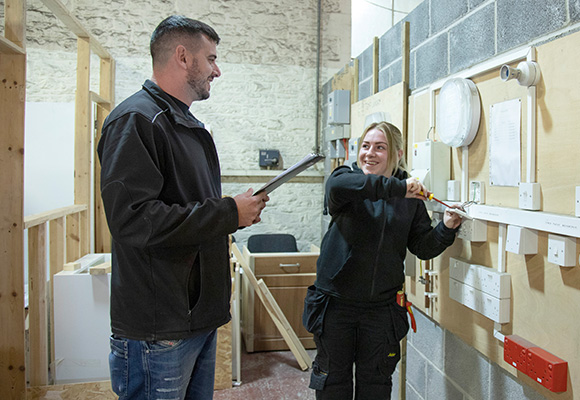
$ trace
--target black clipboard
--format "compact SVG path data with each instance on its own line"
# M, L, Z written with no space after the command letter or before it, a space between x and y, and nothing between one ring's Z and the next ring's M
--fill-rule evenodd
M254 195L264 192L268 194L300 173L315 164L320 160L324 159L324 155L319 154L315 153L311 153L305 157L300 161L284 171L268 182L254 193Z

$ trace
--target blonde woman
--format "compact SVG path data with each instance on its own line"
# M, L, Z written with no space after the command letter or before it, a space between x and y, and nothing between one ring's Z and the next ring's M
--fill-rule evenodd
M333 171L326 184L326 203L332 219L328 230L322 242L315 284L308 289L302 322L313 335L318 349L309 387L316 390L316 398L338 400L346 399L371 400L390 399L392 384L391 376L400 358L399 342L407 333L409 327L406 309L397 304L396 297L404 282L404 261L407 248L420 259L430 259L437 256L453 243L461 218L455 213L446 211L442 222L433 229L423 201L431 193L417 180L409 177L403 156L403 142L401 132L391 123L379 122L366 128L361 138L357 162L351 167L341 166ZM356 372L353 380L353 364Z

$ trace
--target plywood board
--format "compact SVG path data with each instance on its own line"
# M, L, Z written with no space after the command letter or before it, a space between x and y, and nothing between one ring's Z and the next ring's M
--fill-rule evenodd
M31 400L55 399L64 400L114 400L118 398L112 390L110 381L100 381L98 382L44 386L31 387L27 389L27 394L26 399Z
M547 232L538 232L538 255L520 255L507 252L500 254L500 233L506 228L497 223L488 223L487 242L475 243L459 239L431 264L438 274L435 278L434 291L440 294L429 310L424 307L424 288L417 278L407 278L406 286L411 301L420 309L454 334L549 399L573 399L574 392L580 390L580 345L575 336L566 332L580 332L580 319L573 317L580 314L580 266L565 268L549 263ZM576 167L580 138L575 131L580 124L580 91L580 79L574 66L580 62L580 34L576 33L548 43L537 48L537 60L542 71L542 78L537 88L537 100L536 177L541 186L541 211L574 216L574 188L580 185L580 170ZM458 257L495 269L499 268L501 258L505 259L506 270L511 276L511 322L500 326L501 334L516 334L568 362L568 391L556 395L503 361L503 343L494 337L494 322L449 298L449 257ZM477 136L468 149L469 180L478 180L486 183L486 204L511 208L518 208L518 188L489 186L489 114L491 105L511 99L522 99L521 127L521 179L526 179L527 121L527 89L512 81L504 82L499 80L499 68L473 78L478 88L482 104L482 117ZM424 140L430 127L430 91L423 91L412 96L410 103L410 135L414 141ZM452 149L452 178L460 179L463 168L462 149ZM431 139L437 139L436 128L430 135ZM577 242L576 261L580 250ZM565 54L568 62L562 63Z
M229 323L218 328L217 333L218 336L217 341L217 346L216 362L214 390L232 388L232 324L231 321Z
M386 115L386 120L401 129L403 120L403 84L400 83L356 103L351 106L351 138L360 137L365 129L365 118L369 115L376 112L382 112Z

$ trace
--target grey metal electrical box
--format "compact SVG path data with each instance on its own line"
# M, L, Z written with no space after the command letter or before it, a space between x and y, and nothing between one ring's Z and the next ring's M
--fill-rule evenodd
M274 167L279 165L280 159L280 154L279 150L259 150L259 167Z
M329 94L328 101L328 118L327 123L331 125L348 124L350 123L350 90L335 90Z
M350 139L350 124L345 124L343 125L334 125L328 126L324 129L325 137L325 141L332 141L342 139Z

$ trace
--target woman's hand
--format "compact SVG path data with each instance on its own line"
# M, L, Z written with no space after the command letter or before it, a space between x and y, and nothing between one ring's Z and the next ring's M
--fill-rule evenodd
M443 221L446 227L452 229L459 227L462 221L462 217L458 214L449 210L449 208L445 210ZM456 208L461 210L464 211L463 207L461 205L457 204L452 204L454 205L450 205L450 208Z
M427 200L431 194L423 184L416 178L408 178L406 180L407 186L407 190L405 198L415 198L423 200Z

